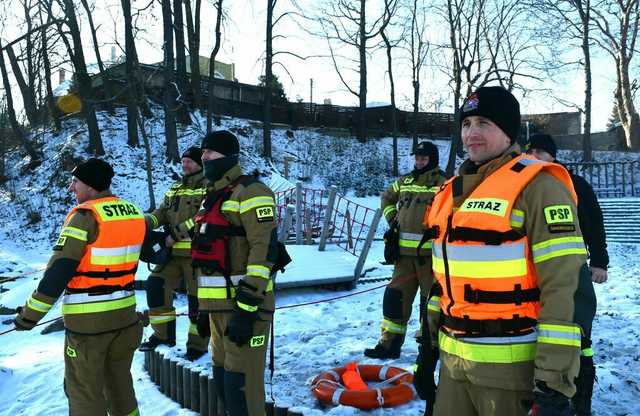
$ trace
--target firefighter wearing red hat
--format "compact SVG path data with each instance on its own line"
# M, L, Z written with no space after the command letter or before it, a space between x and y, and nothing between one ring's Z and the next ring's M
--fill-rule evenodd
M43 277L35 291L20 310L15 322L17 330L28 330L34 327L52 307L62 294L62 311L66 330L64 352L65 371L63 388L68 398L70 415L137 415L138 411L130 369L134 352L140 344L142 327L135 309L134 277L145 232L145 223L141 210L134 204L114 196L109 189L114 172L109 163L93 158L76 166L72 173L73 177L70 187L79 204L70 211L64 223Z
M191 238L193 234L194 222L193 218L199 207L205 193L205 180L202 168L202 150L198 147L190 147L181 156L183 175L182 179L170 187L159 207L151 213L145 216L149 228L163 227L167 232L165 246L170 248L170 258L166 264L157 264L147 281L146 288L150 322L154 332L147 341L141 345L140 350L145 351L152 350L162 344L173 346L176 341L176 313L173 304L173 293L184 280L186 286L188 303L189 325L186 349L186 358L193 361L206 353L208 348L208 317L204 316L205 322L200 322L200 335L198 331L198 318L197 283L191 263Z
M237 138L230 131L216 131L205 136L202 142L204 172L209 184L205 198L195 218L195 234L192 244L192 259L198 278L198 298L201 311L208 311L210 318L213 374L221 408L219 412L234 416L263 416L265 411L264 372L269 332L274 310L272 268L278 257L277 225L274 195L270 189L254 177L244 176L238 162L240 147Z

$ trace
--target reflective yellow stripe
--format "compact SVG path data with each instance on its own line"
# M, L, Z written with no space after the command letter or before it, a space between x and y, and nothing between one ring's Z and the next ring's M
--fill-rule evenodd
M41 301L33 297L33 294L29 299L28 297L27 306L30 308L34 310L45 314L50 310L53 305Z
M257 207L266 206L275 206L275 202L273 198L269 196L261 196L257 197L251 198L240 203L240 213L242 214L248 211Z
M440 302L440 296L432 296L429 300L427 304L427 310L428 310L439 313L441 311Z
M225 287L209 288L205 287L203 288L198 288L197 294L198 298L207 299L227 299L227 290ZM231 288L231 298L235 297L235 288Z
M105 248L95 247L91 248L91 257L90 262L94 265L117 265L135 262L138 261L141 249L141 245L132 245L128 246Z
M524 211L518 210L513 208L510 217L510 225L513 227L517 228L521 228L523 225L525 216Z
M386 319L383 319L381 326L382 330L392 333L397 334L401 334L401 335L405 334L407 329L406 325L402 325L398 324Z
M421 193L435 193L438 191L439 187L432 187L416 185L402 185L399 190L400 192Z
M158 227L158 220L156 216L152 214L148 214L148 215L151 219L153 225L152 226L153 230L154 229Z
M193 219L189 219L185 221L183 223L186 229L189 230L193 228L195 224L195 223Z
M474 343L466 342L449 336L440 331L439 334L439 345L441 350L466 360L470 361L486 363L502 363L506 364L511 363L530 361L534 360L537 348L536 342L517 343L517 337L509 337L515 342L506 344L496 344Z
M417 248L419 244L419 241L412 240L408 240L400 239L399 241L399 245L400 247L409 248ZM432 248L432 244L430 241L426 241L421 247L421 249L430 249Z
M197 325L193 323L190 323L188 331L189 334L199 336L198 330L197 329Z
M130 296L126 298L110 301L80 304L62 304L62 314L79 314L90 313L105 312L135 306L136 302L135 296Z
M136 408L135 410L125 416L139 416L140 414L138 409Z
M87 231L75 227L69 226L64 226L61 231L60 236L66 236L71 237L77 239L81 241L87 241Z
M589 357L593 357L594 353L593 349L590 347L588 348L582 349L581 354L582 356Z
M221 207L221 211L239 212L240 210L240 204L238 201L232 200L226 200L228 201L224 201Z
M255 312L259 309L257 308L259 307L250 305L240 302L236 302L236 303L239 308L249 312Z
M397 212L397 209L395 205L388 205L388 206L384 208L383 213L385 217L389 217L390 214L393 213Z
M181 241L175 242L172 248L179 249L191 249L191 241L189 240L184 240L186 241Z
M533 245L532 248L534 263L539 263L557 257L569 255L587 255L582 237L562 237L544 241Z
M581 330L579 327L575 326L552 324L538 324L538 343L554 344L577 347L581 347Z
M251 264L247 266L247 275L260 277L265 279L269 279L270 275L270 269L267 267L261 265L257 265Z
M169 198L175 196L203 196L206 194L206 190L203 188L199 188L201 189L188 189L170 190L165 193L165 197Z
M449 273L451 276L471 278L500 278L520 276L526 275L527 271L527 264L525 259L517 260L495 261L448 261L449 269ZM445 271L444 262L441 258L436 257L434 253L432 257L433 261L433 270L443 275Z
M173 311L162 313L153 313L153 315L149 314L149 322L152 324L156 325L163 324L177 320L176 319L176 314L175 310Z
M399 190L399 186L397 181L395 181L392 185L393 190L394 192L398 192Z

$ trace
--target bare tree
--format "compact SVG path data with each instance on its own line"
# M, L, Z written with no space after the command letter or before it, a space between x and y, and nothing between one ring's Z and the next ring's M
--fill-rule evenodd
M402 34L399 38L391 40L387 32L392 23L379 32L383 40L387 58L387 72L390 83L390 93L392 132L392 142L393 140L392 151L393 155L392 160L392 174L395 178L399 175L398 160L398 131L397 114L395 92L395 85L393 73L393 65L392 52L393 48L397 47L403 37ZM397 1L393 0L385 0L385 12L390 23L397 10Z
M614 95L620 121L623 128L627 147L634 150L640 150L640 117L637 112L633 101L634 93L638 87L637 80L631 80L630 71L631 63L637 50L637 39L640 26L640 0L616 0L604 2L593 10L593 19L599 31L599 36L594 37L595 42L614 59L616 70L616 87Z
M202 108L201 78L199 53L200 47L201 7L201 0L195 0L195 7L193 12L191 6L191 0L184 0L187 31L187 36L189 48L189 54L191 74L191 91L193 99L193 106L196 108Z
M174 64L173 41L173 26L170 0L161 0L162 7L164 42L163 46L164 54L163 71L164 81L163 96L164 126L166 145L166 151L165 155L168 162L179 162L177 137L176 116L175 117L176 105L176 87L174 79Z
M125 61L127 89L126 93L127 109L127 142L129 146L136 147L139 145L138 131L138 125L139 111L138 104L141 97L137 69L137 55L135 47L135 40L134 40L130 0L121 0L121 5L123 12L125 27Z
M223 0L215 0L216 15L215 36L215 43L210 55L209 66L208 91L207 114L207 133L212 132L212 126L213 114L216 110L215 87L215 60L220 49L222 40L221 37L221 27L223 16Z
M187 79L186 62L186 57L184 33L183 12L182 10L183 0L173 0L174 25L173 25L175 34L177 86L178 91L177 106L177 119L182 124L190 124L191 120L187 106L188 98L189 84Z
M367 136L366 125L367 77L367 51L377 46L367 43L379 35L385 28L388 23L387 14L383 12L368 25L367 20L366 0L338 0L328 4L317 19L322 28L323 34L327 41L333 64L341 82L348 91L359 99L359 108L356 129L356 134L359 141L364 142ZM355 48L358 54L357 64L358 68L356 71L359 76L359 87L357 91L351 87L343 75L343 71L339 65L333 43L337 43L340 46L347 46Z
M5 49L7 53L13 74L16 80L22 96L25 112L30 125L35 126L38 124L37 105L33 94L34 90L29 87L24 77L17 58L11 46L7 45Z

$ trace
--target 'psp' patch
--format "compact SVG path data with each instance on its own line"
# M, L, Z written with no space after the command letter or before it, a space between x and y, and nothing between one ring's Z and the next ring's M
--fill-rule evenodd
M544 208L544 212L545 218L547 224L568 223L573 223L574 219L570 205L552 205Z
M67 237L65 236L60 236L57 241L53 248L53 250L62 250L66 242Z
M274 211L273 207L261 207L256 209L256 213L257 221L260 222L266 222L273 221L274 219Z
M250 341L250 345L252 348L257 347L263 346L265 342L265 336L263 335L259 336L256 336L252 337Z

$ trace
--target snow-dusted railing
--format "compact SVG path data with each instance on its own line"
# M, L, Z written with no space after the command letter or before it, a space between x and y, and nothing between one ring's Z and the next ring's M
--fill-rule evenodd
M637 181L638 175L640 175L640 163L637 161L609 161L605 162L594 162L566 163L567 168L573 172L585 178L591 185L598 196L602 198L612 198L634 196L640 195L640 187Z

